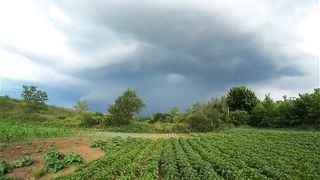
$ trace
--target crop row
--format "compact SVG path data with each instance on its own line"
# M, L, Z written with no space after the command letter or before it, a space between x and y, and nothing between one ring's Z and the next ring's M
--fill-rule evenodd
M275 132L266 132L262 131L258 133L255 131L248 133L240 131L240 132L201 134L194 138L184 139L166 139L154 140L132 139L123 144L117 149L108 149L105 156L100 159L78 168L75 172L63 177L58 177L61 179L168 179L172 180L179 179L273 179L315 179L320 178L320 153L319 134L303 134L299 135L287 133Z

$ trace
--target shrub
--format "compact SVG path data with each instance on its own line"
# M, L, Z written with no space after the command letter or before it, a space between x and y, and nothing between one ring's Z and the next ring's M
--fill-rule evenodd
M154 117L148 122L153 123L159 122L163 123L172 121L171 120L171 118L170 114L164 113L156 113L152 116Z
M62 120L66 119L66 115L58 115L57 118L61 120Z
M213 111L205 115L201 113L195 113L190 116L187 121L189 125L190 129L197 131L201 131L203 132L212 130L220 125L219 119L221 116L221 114L217 111Z
M250 119L250 115L245 111L239 110L234 111L230 112L230 116L229 114L230 120L231 122L236 125L245 125L249 123Z
M42 167L43 168L36 169L33 174L36 179L41 177L45 175L47 173L46 169Z
M100 121L102 120L96 119L95 119L91 116L93 115L87 114L86 113L84 114L83 115L81 119L81 126L88 127L90 127L100 124Z

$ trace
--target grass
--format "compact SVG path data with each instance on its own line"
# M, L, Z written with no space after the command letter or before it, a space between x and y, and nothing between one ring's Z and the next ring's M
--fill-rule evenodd
M26 141L30 141L36 139L42 139L52 137L73 136L81 135L82 134L82 130L81 129L69 128L65 128L47 127L33 124L17 122L4 122L0 121L0 142L2 143L7 142Z

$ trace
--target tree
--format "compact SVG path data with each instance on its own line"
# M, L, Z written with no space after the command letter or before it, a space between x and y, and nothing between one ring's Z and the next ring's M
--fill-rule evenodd
M22 88L23 88L21 96L25 102L27 107L27 111L30 112L34 112L44 108L45 107L45 103L48 99L47 93L43 91L39 90L37 90L37 86L33 86L23 85Z
M108 109L109 114L110 112L111 119L111 123L114 124L124 124L128 123L133 116L134 115L140 112L143 107L145 106L143 101L139 98L136 91L132 89L129 88L120 96L115 100L114 104L110 105Z
M272 127L278 126L276 122L277 109L277 105L270 96L270 94L267 94L262 102L260 103L255 107L254 108L251 113L251 119L250 123L251 125L268 127L269 126L274 126Z
M259 101L257 97L255 96L254 92L250 90L243 86L239 86L241 87L234 87L230 89L227 95L227 103L231 111L240 110L244 110L248 112L249 112L257 105Z
M170 111L169 113L170 115L171 122L174 122L181 121L180 114L179 113L179 109L177 107L173 107Z
M81 100L79 99L74 106L74 109L79 112L84 112L89 110L88 105L88 101L86 100Z
M233 111L229 114L230 120L232 123L238 126L239 125L246 125L248 124L250 120L250 116L247 111L237 110L235 111Z
M297 98L294 102L294 109L295 113L301 122L301 123L308 124L315 124L319 126L320 124L320 88L314 89L314 92L312 93L299 94L299 98Z

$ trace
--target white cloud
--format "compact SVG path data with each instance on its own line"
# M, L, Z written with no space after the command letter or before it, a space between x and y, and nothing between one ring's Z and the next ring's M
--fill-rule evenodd
M71 76L59 72L51 68L46 66L42 66L36 63L31 60L19 55L4 51L4 50L0 49L0 76L8 79L20 81L25 81L41 83L49 84L54 83L62 83L60 82L71 84L76 84L83 83L83 81Z
M167 75L167 80L170 82L181 82L185 80L186 79L185 76L184 76L180 74L175 73L171 73Z
M58 21L66 24L71 24L72 22L72 20L64 14L57 8L55 6L51 5L49 8L50 13L53 18Z
M320 38L319 34L320 30L320 17L319 8L316 8L309 13L298 25L298 32L302 39L301 45L300 43L299 45L300 49L308 53L310 53L316 56L319 56L320 52Z

